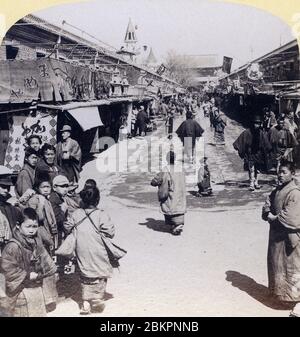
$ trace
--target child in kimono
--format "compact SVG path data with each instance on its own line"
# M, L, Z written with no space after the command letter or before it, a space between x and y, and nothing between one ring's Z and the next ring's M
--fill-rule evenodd
M102 210L98 208L100 197L100 193L97 187L90 187L79 192L82 200L82 207L74 212L73 216L76 224L74 229L76 241L75 250L78 266L80 272L82 296L82 306L79 314L85 315L90 314L92 310L100 312L104 310L104 298L107 281L112 275L112 266L104 243L102 237L109 238L113 238L115 231L114 226L109 216Z
M52 259L46 250L41 241L37 236L38 225L37 214L32 208L25 208L23 212L24 219L22 223L16 226L13 233L14 238L9 241L3 250L1 262L1 270L5 277L6 293L7 297L1 301L1 305L9 315L25 317L37 317L46 316L46 307L45 298L43 290L43 280L54 275L56 271L56 267Z
M200 161L200 167L198 171L198 186L199 192L198 190L199 196L210 196L212 193L212 191L210 179L210 173L207 162L208 157L204 157L203 160Z
M50 176L46 176L35 182L34 188L36 193L30 197L27 203L28 206L34 209L37 213L39 226L38 231L42 238L44 244L50 254L53 255L54 251L58 246L58 232L57 228L55 215L49 198L51 191L52 187L51 185Z

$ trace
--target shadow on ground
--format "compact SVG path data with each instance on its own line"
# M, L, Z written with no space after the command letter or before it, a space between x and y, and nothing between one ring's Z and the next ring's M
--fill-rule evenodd
M140 223L138 224L142 226L148 226L146 227L155 231L170 233L171 233L170 228L171 227L167 225L166 226L165 221L161 220L157 220L153 218L145 218L146 222Z
M295 304L292 303L283 303L277 300L270 294L269 289L265 286L258 283L253 279L246 275L240 273L236 271L226 271L226 281L231 282L232 286L237 288L245 292L250 296L259 302L268 307L275 310L291 310Z

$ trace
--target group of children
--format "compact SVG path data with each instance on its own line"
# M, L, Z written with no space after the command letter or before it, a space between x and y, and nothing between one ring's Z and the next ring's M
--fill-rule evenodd
M76 266L79 272L82 292L81 314L87 314L94 310L103 310L103 300L107 278L111 276L112 268L102 238L112 238L114 234L114 227L108 215L103 211L97 208L100 200L100 193L96 183L93 179L88 179L80 193L75 193L79 185L75 179L69 180L68 175L55 161L56 148L47 143L42 147L38 136L34 136L27 140L28 146L25 150L24 166L18 176L16 185L13 182L11 172L2 165L0 171L0 316L45 316L47 312L55 310L58 296L56 284L58 280L64 278L66 274L70 272L70 265ZM74 256L71 260L55 253L70 234L77 234L74 246ZM15 185L15 198L10 193L13 185ZM72 151L65 150L64 155L69 158Z
M98 208L100 193L95 181L91 179L87 180L81 192L77 194L73 185L69 188L69 181L65 176L59 175L51 181L45 178L35 183L33 190L29 190L19 199L18 206L11 205L12 209L18 213L19 219L11 225L0 208L1 240L1 273L5 280L5 289L1 292L6 294L0 298L0 311L2 315L13 316L45 316L47 312L55 309L58 296L56 286L57 278L62 278L68 269L71 260L56 255L56 251L70 234L75 235L74 253L76 265L80 276L82 298L80 314L90 314L93 310L101 312L104 308L103 302L107 280L112 274L112 269L102 237L112 238L114 234L114 226L106 213ZM10 189L6 188L7 194Z

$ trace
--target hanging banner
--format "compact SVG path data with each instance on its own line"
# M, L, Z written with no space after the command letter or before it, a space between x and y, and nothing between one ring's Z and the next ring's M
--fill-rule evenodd
M231 70L232 63L233 59L229 57L224 56L223 59L222 71L226 73L230 74Z
M156 73L159 75L161 75L165 72L166 68L164 64L161 64L157 70Z
M34 134L41 135L43 143L49 143L55 146L56 139L57 114L50 114L38 112L37 111L36 116L28 115L13 115L10 119L9 139L5 157L4 165L9 168L15 171L19 171L23 167L24 161L24 151L26 147L26 140L30 135Z
M36 63L32 61L15 61L11 62L3 61L0 64L0 103L17 103L32 102L33 100L37 100L39 91L38 88L38 75L36 65Z

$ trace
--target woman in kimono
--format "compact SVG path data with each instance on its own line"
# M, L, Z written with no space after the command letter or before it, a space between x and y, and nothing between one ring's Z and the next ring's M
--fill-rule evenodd
M280 164L278 172L278 178L279 184L272 192L267 199L262 211L262 219L270 223L268 253L268 267L269 289L272 295L281 301L287 302L291 302L296 304L291 314L293 316L300 316L300 299L300 191L294 180L295 170L292 163L285 161Z
M225 136L224 134L225 128L227 124L226 117L218 108L214 108L213 110L214 114L213 121L213 126L215 130L214 134L215 142L216 145L225 145Z
M57 145L57 155L56 153L57 164L62 168L70 182L79 182L79 173L81 170L81 165L82 153L79 145L77 141L71 138L71 134L72 130L71 126L65 124L61 130L62 139Z

